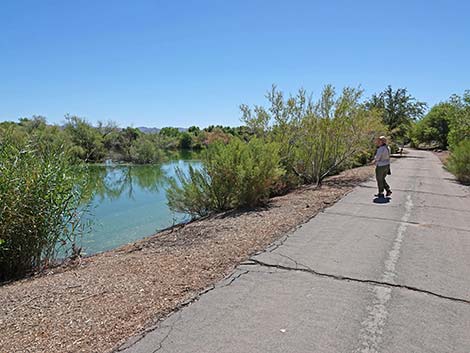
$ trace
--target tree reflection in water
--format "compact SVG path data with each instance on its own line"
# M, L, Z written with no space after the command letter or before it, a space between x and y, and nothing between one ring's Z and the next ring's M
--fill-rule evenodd
M87 182L85 188L85 192L84 203L93 200L101 202L107 199L112 200L117 199L126 193L128 198L133 199L136 186L146 191L154 193L158 192L161 188L165 186L167 182L167 176L161 165L139 165L135 166L129 165L111 165L107 166L97 165L89 165L87 173Z

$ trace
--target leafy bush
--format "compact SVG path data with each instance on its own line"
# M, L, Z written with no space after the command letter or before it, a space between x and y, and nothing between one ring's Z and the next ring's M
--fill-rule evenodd
M470 184L470 139L467 139L460 142L453 150L448 160L447 165L448 169L455 175L457 179L463 183Z
M270 196L270 192L279 179L283 172L279 166L280 161L277 146L273 143L266 143L258 139L252 139L249 143L245 143L235 137L226 145L221 142L214 143L205 151L202 160L202 167L198 169L190 167L188 176L181 169L177 170L177 179L170 180L170 187L167 191L168 203L172 210L202 216L215 211L221 211L235 208L252 207L261 204Z
M148 138L144 137L139 137L133 142L129 152L130 156L130 161L141 164L152 163L157 163L163 159L163 154L161 150L157 147L155 143Z
M37 269L55 259L59 250L58 243L67 248L62 249L61 255L70 255L72 247L76 250L74 239L84 230L80 218L81 214L80 208L82 173L78 172L76 167L72 167L68 157L62 149L51 149L41 151L31 145L19 145L6 136L0 146L0 280L19 277L32 270Z

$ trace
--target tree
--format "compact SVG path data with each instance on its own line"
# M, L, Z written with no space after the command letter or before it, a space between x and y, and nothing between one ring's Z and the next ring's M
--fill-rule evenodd
M444 102L433 106L429 112L420 120L416 124L413 131L413 139L416 144L421 143L436 144L441 148L445 149L448 145L449 126L451 123L454 116L458 113L458 109L452 104L448 102Z
M131 148L135 140L136 141L141 135L141 131L136 128L128 127L120 131L119 136L119 140L118 149L123 155L125 160L130 160L131 158Z
M190 134L186 132L185 132L181 134L179 141L179 147L182 149L190 149L192 145L192 138Z
M97 129L101 134L104 139L107 135L118 132L119 130L117 123L113 121L110 120L105 123L101 121L98 121L97 128Z
M178 128L172 127L165 127L160 130L159 134L168 137L178 137L180 134L180 132Z
M133 141L132 145L130 149L130 161L142 164L152 163L156 163L160 161L163 157L163 155L154 142L147 136L143 135Z
M204 144L207 146L217 142L221 142L227 144L231 140L231 136L225 133L220 129L218 128L214 128L209 132L205 132L204 137Z
M83 118L75 116L65 115L66 120L65 129L75 147L74 151L77 156L85 161L93 161L93 162L101 160L105 154L102 137L98 130L95 128Z
M32 118L20 118L19 121L19 125L26 129L27 132L30 133L37 129L45 128L46 124L46 118L42 116L33 115Z
M196 126L192 126L188 128L188 132L196 136L201 132L200 128Z
M373 95L364 105L369 109L378 109L381 113L382 120L389 128L393 139L405 139L413 122L422 117L427 107L426 103L418 101L408 93L407 88L400 88L395 90L389 85L384 91Z

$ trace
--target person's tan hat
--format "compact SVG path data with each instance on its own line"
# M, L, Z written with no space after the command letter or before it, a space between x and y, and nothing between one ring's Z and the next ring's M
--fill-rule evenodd
M379 139L380 140L385 143L387 142L387 138L384 136L380 136Z

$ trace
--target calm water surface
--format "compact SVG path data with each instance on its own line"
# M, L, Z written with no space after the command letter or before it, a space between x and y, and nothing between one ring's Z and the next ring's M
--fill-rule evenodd
M117 165L97 166L90 166L89 174L88 191L91 202L91 212L92 228L91 233L83 236L81 243L84 253L88 255L115 248L121 245L149 236L164 228L189 219L187 215L173 212L168 208L165 190L168 186L168 179L175 176L176 166L187 171L189 164L198 167L200 162L187 156L184 158L156 165L134 166Z

